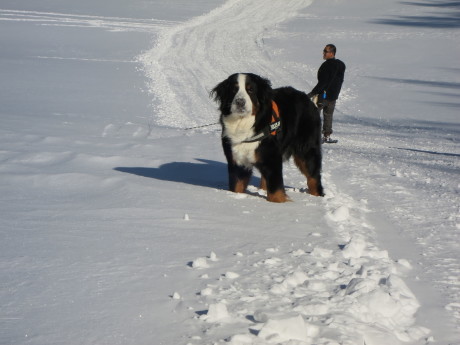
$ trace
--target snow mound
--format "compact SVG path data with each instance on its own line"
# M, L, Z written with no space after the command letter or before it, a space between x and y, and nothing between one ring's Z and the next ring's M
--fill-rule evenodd
M350 217L350 212L348 207L344 205L342 205L330 213L329 214L329 218L334 221L337 222L342 222L346 220Z
M360 237L361 236L356 236L351 239L346 245L343 250L342 253L345 258L359 258L364 255L364 254L367 244L364 238Z
M310 236L316 241L315 248L306 255L297 255L308 251L303 248L277 248L276 259L270 257L272 249L243 255L247 259L243 265L239 260L241 256L220 257L219 262L207 271L210 281L204 288L198 289L201 280L197 279L197 293L188 303L209 303L208 312L198 318L198 322L213 323L213 328L202 327L203 334L190 335L218 344L349 344L398 345L426 338L431 331L415 324L415 316L420 306L417 299L397 273L401 264L371 253L380 251L369 243L364 236L355 236L343 248L327 249L324 238ZM224 267L233 267L233 271L220 274ZM223 339L212 337L213 333L225 335ZM398 260L408 269L408 260Z
M319 327L306 323L303 318L300 316L277 320L268 320L258 334L258 337L263 339L270 343L278 344L284 342L295 340L298 340L307 343L311 343L312 338L317 336L319 332Z
M201 316L201 319L207 322L220 322L229 318L230 316L228 312L227 307L224 303L217 303L209 305L209 310L208 310L206 314Z

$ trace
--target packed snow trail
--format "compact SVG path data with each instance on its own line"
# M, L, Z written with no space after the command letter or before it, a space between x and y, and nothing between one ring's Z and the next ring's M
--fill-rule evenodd
M196 271L197 291L178 291L172 298L178 300L177 310L187 314L200 326L190 337L190 344L338 344L351 345L362 344L381 345L425 342L429 334L429 330L414 324L414 316L420 305L416 298L401 278L413 268L407 260L401 259L396 262L389 258L387 251L379 249L374 243L375 230L367 218L368 208L365 200L358 201L336 190L329 178L324 176L329 185L329 195L314 208L325 207L324 219L307 220L308 216L300 218L299 222L310 221L309 229L319 229L303 236L303 243L286 244L284 240L274 247L267 248L262 252L236 252L231 257L220 257L217 249L205 257L194 258L189 266ZM303 198L291 188L290 193L298 204ZM265 211L261 210L248 211L254 217L260 216ZM301 208L307 206L311 212L313 204L307 200L306 206L302 201ZM291 168L287 169L289 175L295 170ZM329 223L326 229L321 223ZM331 233L329 229L335 229L336 234Z
M312 0L272 1L268 7L267 2L262 0L251 1L241 0L231 0L209 13L172 28L165 28L160 34L154 48L140 57L140 61L145 65L145 72L151 78L150 91L154 97L154 122L163 126L185 128L215 122L217 118L215 109L209 100L209 91L219 82L234 72L252 72L282 82L286 79L283 73L278 72L263 47L263 38L265 31L293 17L302 9L310 5Z

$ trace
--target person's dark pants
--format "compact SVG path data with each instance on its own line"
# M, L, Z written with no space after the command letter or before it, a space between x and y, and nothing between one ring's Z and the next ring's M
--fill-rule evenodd
M330 136L333 132L332 127L333 117L336 101L326 100L324 104L323 111L323 128L322 132L324 136Z

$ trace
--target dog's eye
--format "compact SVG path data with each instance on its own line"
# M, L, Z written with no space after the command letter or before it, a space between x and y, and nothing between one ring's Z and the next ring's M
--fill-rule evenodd
M246 89L249 94L251 94L255 91L254 90L251 86L247 86L247 88Z

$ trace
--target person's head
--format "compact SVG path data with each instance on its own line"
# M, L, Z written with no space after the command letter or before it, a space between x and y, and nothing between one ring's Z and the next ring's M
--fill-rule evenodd
M327 60L333 58L335 58L336 50L336 48L334 44L327 44L324 49L323 52L323 59Z

